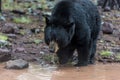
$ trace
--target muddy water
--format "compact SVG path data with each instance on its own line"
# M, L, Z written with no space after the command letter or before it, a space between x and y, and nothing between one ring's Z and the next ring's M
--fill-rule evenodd
M86 66L88 67L75 68L71 67L67 68L69 67L59 69L58 71L54 72L54 74L52 78L52 80L120 80L120 64L95 64L97 65Z
M0 64L0 80L120 80L120 64L103 64L99 63L95 65L89 65L91 66L77 68L73 67L64 67L58 68L55 66L45 66L44 68L42 67L38 64L30 64L30 67L28 69L20 70L10 70L4 69L4 64Z
M16 77L23 73L27 71L26 69L22 70L12 70L4 69L4 64L3 63L1 64L0 62L0 80L16 80Z

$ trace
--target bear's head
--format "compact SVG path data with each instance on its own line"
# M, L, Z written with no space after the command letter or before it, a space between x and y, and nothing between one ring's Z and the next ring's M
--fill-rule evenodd
M71 41L74 35L75 31L75 24L73 20L69 18L70 19L62 18L63 19L54 17L50 16L52 17L46 17L46 21L45 34L45 41L47 45L51 44L49 43L53 41L57 43L59 48L62 48L67 46Z

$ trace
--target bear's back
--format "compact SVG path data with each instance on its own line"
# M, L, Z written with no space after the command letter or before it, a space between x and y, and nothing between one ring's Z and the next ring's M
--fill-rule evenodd
M55 6L52 11L52 19L53 23L64 24L65 21L65 23L68 22L69 18L73 18L76 24L76 25L82 23L84 23L79 21L85 20L86 22L90 27L92 29L98 25L99 28L100 26L100 22L101 24L99 13L96 6L89 0L62 0L58 2Z

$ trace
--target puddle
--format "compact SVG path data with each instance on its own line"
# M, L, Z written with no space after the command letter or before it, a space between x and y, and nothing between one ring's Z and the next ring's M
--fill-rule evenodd
M28 69L20 70L12 70L4 69L4 64L0 64L0 80L120 80L120 64L115 63L109 64L103 64L99 63L95 65L90 65L86 67L74 68L76 67L62 67L57 69L57 67L55 66L48 66L44 67L44 68L37 64L30 64L30 67Z
M20 70L14 70L4 69L4 64L2 63L0 63L0 80L16 80L16 77L25 72L27 72L27 70L26 69Z
M52 76L52 72L56 70L57 67L55 66L49 66L49 65L44 67L44 68L37 64L33 64L31 63L28 69L18 70L14 70L4 69L4 64L0 64L0 80L51 80Z
M69 67L64 68L60 68L59 70L55 72L51 80L120 80L120 64L113 64L115 63L111 64L100 64L99 62L99 64L87 66L88 67L75 68L71 67L67 68Z
M51 80L53 71L55 71L57 67L55 66L49 66L49 65L44 67L44 68L39 65L31 64L30 65L30 66L27 72L22 74L23 75L18 76L17 79L18 80Z

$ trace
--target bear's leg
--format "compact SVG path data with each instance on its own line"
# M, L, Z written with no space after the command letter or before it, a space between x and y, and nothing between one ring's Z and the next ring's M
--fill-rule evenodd
M68 62L68 61L73 55L75 48L74 46L70 45L68 45L68 46L64 48L60 48L57 52L57 54L59 61L60 64L64 64Z
M90 46L91 49L89 59L89 64L94 64L95 62L95 58L96 48L96 44L97 40L92 40L91 43L91 48Z
M74 66L87 66L88 65L88 61L89 51L89 45L88 44L84 44L84 45L77 48L78 56L78 63Z

